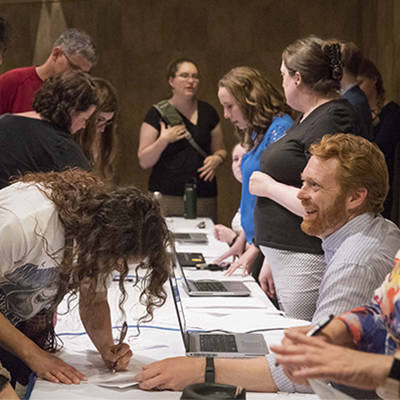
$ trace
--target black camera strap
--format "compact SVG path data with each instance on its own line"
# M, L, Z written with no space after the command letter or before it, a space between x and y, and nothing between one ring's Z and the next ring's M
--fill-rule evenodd
M183 120L181 116L176 109L176 108L171 105L168 100L163 100L153 106L160 114L165 123L170 126L174 126L184 124ZM185 134L185 138L194 149L205 158L209 155L200 147L194 139L190 132L186 128Z

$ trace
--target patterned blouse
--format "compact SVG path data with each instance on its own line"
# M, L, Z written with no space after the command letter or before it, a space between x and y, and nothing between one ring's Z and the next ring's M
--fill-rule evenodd
M387 275L382 285L375 291L373 299L369 305L357 308L338 317L341 320L346 324L347 328L353 339L356 349L372 353L377 353L393 355L400 346L400 252L398 252L394 262L394 268L391 273Z

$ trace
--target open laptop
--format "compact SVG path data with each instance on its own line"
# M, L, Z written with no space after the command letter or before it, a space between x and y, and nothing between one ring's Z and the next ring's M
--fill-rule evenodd
M186 326L186 321L180 296L178 286L174 272L172 267L170 283L178 320L187 356L194 357L212 357L235 358L252 358L262 356L269 353L267 345L262 334L254 334L232 333L233 334L198 332L188 332Z
M189 280L186 278L184 270L175 252L174 257L175 262L180 270L183 281L183 287L190 297L212 297L216 296L233 297L245 297L250 295L251 291L244 283L232 280L222 281L210 279L193 280Z

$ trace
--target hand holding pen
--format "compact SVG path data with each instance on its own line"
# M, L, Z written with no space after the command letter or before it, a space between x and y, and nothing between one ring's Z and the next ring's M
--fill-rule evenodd
M334 316L333 314L332 314L328 316L315 323L311 326L311 329L309 326L305 327L292 329L291 331L296 331L300 333L304 334L308 337L316 336L317 335L333 320ZM273 352L275 352L279 354L283 354L281 352L284 346L288 344L288 342L286 338L284 338L282 342L283 346L271 345L270 348ZM280 364L276 361L275 366L277 366ZM287 336L286 334L285 337Z
M307 332L306 336L309 337L315 336L322 331L322 329L326 327L332 320L334 317L334 315L332 314L327 317L324 318L316 323L312 325L311 329Z
M121 351L124 345L124 341L127 333L128 331L128 325L125 321L122 325L121 331L119 335L118 343L112 350L112 351L116 356ZM118 360L114 362L112 370L114 374L117 370L118 361L121 359L119 357ZM133 355L130 349L129 351L130 355L129 360ZM125 357L129 354L125 354L121 355L121 357Z

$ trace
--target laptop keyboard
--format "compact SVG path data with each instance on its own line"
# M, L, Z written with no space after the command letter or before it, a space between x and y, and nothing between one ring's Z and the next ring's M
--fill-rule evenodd
M200 347L201 351L208 352L237 352L236 340L234 335L224 334L200 334Z
M217 281L213 282L206 282L192 281L198 291L215 292L226 292L227 290L224 285L220 282Z

